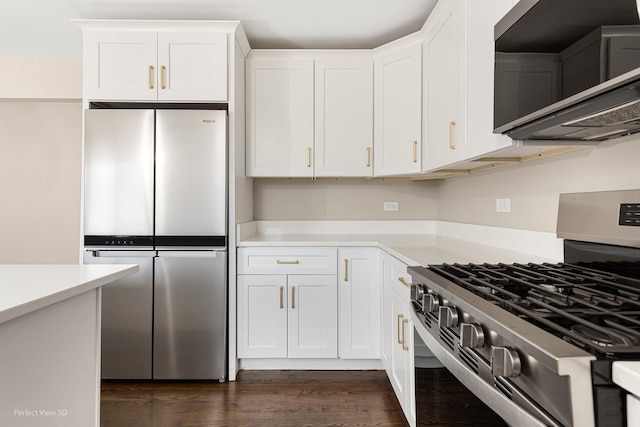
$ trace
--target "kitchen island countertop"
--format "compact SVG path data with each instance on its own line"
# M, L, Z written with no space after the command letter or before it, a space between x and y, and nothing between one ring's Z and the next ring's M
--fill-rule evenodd
M0 265L0 324L34 311L104 285L110 282L138 271L138 265L25 265Z
M139 271L137 265L0 265L0 375L4 384L0 389L0 424L21 427L63 425L71 427L99 426L100 382L100 348L101 286Z

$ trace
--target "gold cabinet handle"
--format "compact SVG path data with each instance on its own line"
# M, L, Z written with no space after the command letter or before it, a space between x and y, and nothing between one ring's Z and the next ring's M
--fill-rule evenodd
M165 74L166 68L163 64L160 68L160 79L161 89L166 89L165 80Z
M307 167L311 167L311 147L308 147L307 150Z
M398 339L397 337L398 344L402 345L404 348L404 332L401 332L401 327L403 316L402 314L398 314L397 317L397 333ZM401 341L401 337L402 335L402 339Z
M408 323L408 319L403 319L402 322L402 349L408 352L409 348L406 344L405 329L405 325L409 324Z
M407 281L404 277L400 276L402 277L398 277L398 281L403 284L403 285L407 287L411 287L411 283Z
M291 286L291 308L294 309L295 309L295 286Z
M149 89L154 89L153 80L154 82L153 76L154 72L154 68L153 65L149 65L148 68L148 85Z
M345 258L344 261L344 280L346 283L349 279L348 278L348 259Z
M283 292L284 290L284 286L280 285L282 286L279 286L280 305L280 309L283 309L284 307L284 296Z
M414 140L413 143L413 162L416 163L417 161L417 140Z
M299 260L283 260L277 259L276 262L278 264L290 264L295 265L299 264Z
M366 167L370 167L371 165L371 147L367 147L367 160Z
M455 128L456 122L454 121L450 121L449 124L449 148L451 149L456 149L454 136L455 132Z

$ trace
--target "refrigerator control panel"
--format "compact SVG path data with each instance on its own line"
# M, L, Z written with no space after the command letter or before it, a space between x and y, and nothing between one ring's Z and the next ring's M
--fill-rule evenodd
M153 247L154 243L152 236L84 236L84 246L106 246L113 247L111 246L124 247Z

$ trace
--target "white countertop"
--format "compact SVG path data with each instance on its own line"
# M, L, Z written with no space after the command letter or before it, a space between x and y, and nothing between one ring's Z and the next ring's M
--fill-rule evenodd
M335 225L328 222L306 224L302 222L285 222L278 222L276 227L269 222L265 225L251 223L246 230L240 229L238 246L335 246L339 247L352 246L362 247L369 246L379 247L409 265L423 265L447 263L468 263L477 262L496 263L557 262L562 260L558 255L556 238L552 239L545 235L547 241L540 243L540 236L534 232L523 232L519 230L500 229L475 226L461 225L463 234L458 226L452 233L455 237L444 235L440 231L449 232L448 228L419 223L415 233L408 234L404 223L397 227L400 233L394 233L394 229L375 223L366 224L369 230L382 230L380 234L368 234L362 232L362 222L355 222L351 228L343 223ZM469 240L460 238L461 235L469 236ZM550 256L540 256L548 252ZM486 241L491 244L478 243ZM354 233L347 232L352 228ZM331 231L341 231L337 233Z
M138 265L0 265L0 324L12 319L104 285L110 282L138 271Z

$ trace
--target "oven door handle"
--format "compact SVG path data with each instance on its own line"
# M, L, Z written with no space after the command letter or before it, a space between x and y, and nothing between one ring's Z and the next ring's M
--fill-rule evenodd
M560 424L545 411L541 408L527 396L508 380L502 377L494 377L494 385L499 390L516 404L540 420L548 426L553 427L562 427L562 424Z

